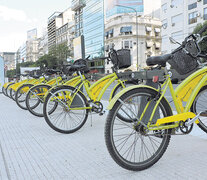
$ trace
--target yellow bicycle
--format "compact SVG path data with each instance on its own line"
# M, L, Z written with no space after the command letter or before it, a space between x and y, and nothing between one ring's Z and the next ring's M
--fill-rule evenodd
M159 86L158 90L150 86L142 85L132 86L124 89L113 98L108 106L109 112L106 122L105 129L105 139L108 151L117 164L126 169L136 171L142 170L148 168L156 163L162 156L166 150L170 141L171 135L187 134L191 132L194 122L204 131L207 132L207 123L206 119L207 115L207 108L206 104L207 100L207 67L198 70L188 77L174 90L171 81L171 77L166 68L166 61L179 73L182 74L188 73L194 70L198 67L198 61L200 57L207 58L207 54L202 54L198 45L199 38L198 35L190 34L178 48L171 53L163 56L151 57L147 59L147 65L151 66L155 65L159 68L163 67L165 82L161 85L157 82ZM173 112L171 107L164 95L165 95L167 88L169 88L177 113L173 115ZM126 119L120 118L119 113L126 117ZM200 30L200 34L205 31L207 27ZM155 76L154 83L158 80Z
M63 133L72 133L80 129L85 123L88 117L88 112L94 112L103 115L103 104L101 103L101 99L103 95L106 90L113 82L117 82L110 95L109 100L118 92L122 89L126 87L126 85L133 85L138 83L122 80L117 72L119 68L120 69L128 67L131 65L130 55L130 51L125 49L116 51L112 49L109 54L110 59L114 65L112 69L114 72L100 79L91 85L88 79L84 74L88 72L87 61L82 59L78 60L71 66L70 71L78 73L78 81L76 82L77 86L71 86L66 85L60 86L54 89L46 96L43 108L44 117L49 126L56 131ZM84 94L82 90L81 90L84 86L86 93Z

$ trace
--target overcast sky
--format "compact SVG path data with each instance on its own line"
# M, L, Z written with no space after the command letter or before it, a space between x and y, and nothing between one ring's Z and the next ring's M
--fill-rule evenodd
M27 31L37 27L38 31L38 36L40 36L42 32L43 28L47 28L47 19L53 12L57 11L61 12L68 8L71 4L71 0L0 0L0 52L16 52L17 50L26 40Z

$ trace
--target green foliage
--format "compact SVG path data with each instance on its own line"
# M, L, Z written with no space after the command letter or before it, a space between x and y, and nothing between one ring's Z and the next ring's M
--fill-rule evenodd
M13 78L16 74L16 69L12 69L14 70L7 70L6 73L6 77L11 78Z
M200 41L199 46L201 49L202 54L203 53L207 53L207 38L205 38L201 43ZM196 34L200 31L203 26L207 26L207 22L206 20L203 24L202 26L202 24L198 24L195 28L193 32L195 34ZM207 30L201 34L201 38L203 36L206 36L207 34Z
M56 57L50 54L47 54L43 56L39 58L40 59L36 62L36 66L42 68L45 66L47 66L49 68L53 68L58 65L58 61Z
M55 46L49 51L49 55L54 56L52 57L56 57L58 65L60 65L67 61L67 58L72 55L73 55L71 51L70 52L66 43L62 43L64 44L60 44L56 46Z

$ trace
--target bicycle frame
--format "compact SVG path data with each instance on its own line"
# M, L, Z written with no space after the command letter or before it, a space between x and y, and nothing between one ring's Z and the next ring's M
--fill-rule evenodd
M89 88L89 84L84 75L83 77L79 72L82 81L80 85L77 88L76 86L76 91L71 98L71 100L69 104L68 105L69 109L72 110L88 109L92 109L92 107L86 107L74 108L70 108L70 106L72 103L74 98L78 92L80 92L85 96L80 89L84 86L86 90L88 96L93 102L100 101L102 97L106 90L112 83L113 82L118 79L118 83L117 85L121 84L124 88L125 87L123 81L120 80L115 72L113 73L108 75L102 78L97 81L92 85ZM115 86L112 91L110 97L111 99L113 92L117 86ZM70 94L66 95L69 97L70 97Z

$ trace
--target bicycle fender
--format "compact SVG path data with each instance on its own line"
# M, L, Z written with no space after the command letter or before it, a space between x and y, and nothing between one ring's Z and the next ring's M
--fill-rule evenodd
M126 93L127 92L135 89L144 88L149 88L155 91L159 92L158 90L150 86L146 85L135 85L125 88L117 94L115 95L113 99L109 102L109 104L107 108L109 110L111 110L120 97ZM165 98L168 103L169 104L168 100L164 97L162 98Z
M122 83L117 83L112 90L110 94L109 101L113 100L112 99L112 95L116 88L116 87L120 85Z
M44 97L44 101L45 100L48 94L53 90L63 85L57 85L55 86L50 88L46 93Z

